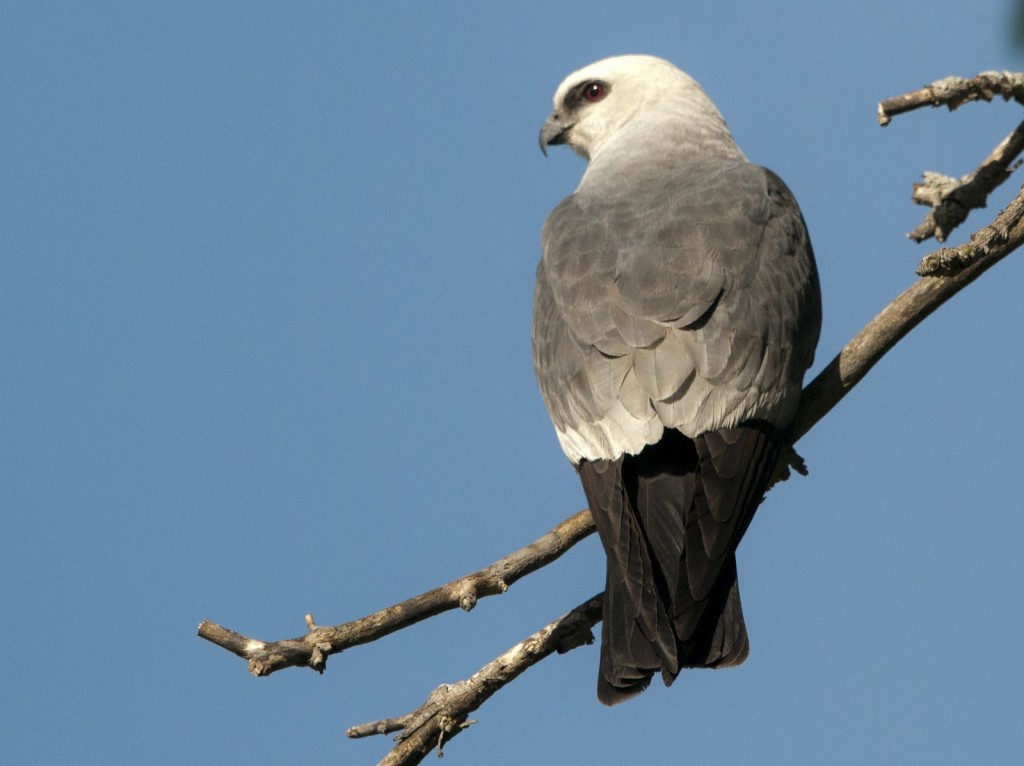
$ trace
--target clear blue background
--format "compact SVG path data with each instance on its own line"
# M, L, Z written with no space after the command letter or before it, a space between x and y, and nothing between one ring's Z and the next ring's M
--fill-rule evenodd
M346 741L346 726L414 709L439 682L456 681L603 586L603 560L596 537L505 594L331 659L325 676L295 669L256 681L241 660L194 636L202 617L265 640L301 635L307 610L325 625L355 618L487 564L532 540L585 504L576 477L560 452L533 382L528 333L539 229L548 211L576 185L584 164L564 148L543 159L535 140L556 86L569 71L611 53L659 53L693 74L716 100L748 157L781 173L800 199L818 254L827 313L815 371L911 280L924 247L904 239L924 214L909 199L922 170L967 174L1022 117L1017 104L970 105L955 113L925 110L877 127L876 102L951 74L1024 67L1010 43L1008 0L971 2L371 3L56 3L8 1L0 12L0 472L0 753L5 763L376 763L390 740ZM596 646L543 662L477 712L479 723L449 746L445 763L1024 763L1024 565L1024 416L1021 303L1024 261L1015 254L914 332L800 446L812 472L773 491L741 549L741 582L753 651L741 669L692 673L610 711L595 700ZM968 225L985 224L1020 188L1018 175Z

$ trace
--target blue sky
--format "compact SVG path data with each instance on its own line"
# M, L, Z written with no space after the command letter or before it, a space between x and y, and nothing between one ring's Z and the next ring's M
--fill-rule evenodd
M964 175L1020 120L1019 107L1004 103L908 114L883 130L875 122L876 102L947 75L1024 67L1005 27L1010 2L593 3L585 8L547 3L57 3L9 2L0 13L0 640L6 660L0 692L0 750L8 763L210 763L377 762L389 740L346 741L345 726L410 711L439 683L459 679L602 587L604 562L596 538L469 614L450 614L331 659L325 676L294 669L257 681L238 659L194 636L203 617L264 640L300 635L307 610L324 624L348 621L482 566L535 538L585 504L577 480L558 447L533 380L528 326L540 227L548 211L576 185L584 163L564 149L542 158L535 140L556 86L567 72L606 55L638 51L666 56L698 78L722 110L746 155L782 174L803 205L821 269L826 318L815 371L912 279L916 261L930 249L904 239L922 217L909 192L923 169ZM1023 759L1024 461L1020 301L1024 262L1015 254L915 331L799 446L812 474L773 490L739 552L744 604L753 649L745 666L722 672L693 672L610 711L595 700L596 646L544 662L485 705L476 726L449 746L445 763L1020 763ZM967 226L985 224L1021 185L1017 176Z

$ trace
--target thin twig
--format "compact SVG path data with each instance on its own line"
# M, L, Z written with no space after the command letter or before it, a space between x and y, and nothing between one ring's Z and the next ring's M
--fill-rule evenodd
M991 101L997 94L1005 100L1013 99L1024 105L1024 74L1008 72L986 71L973 78L947 77L917 90L879 102L877 118L881 126L885 126L890 123L893 116L926 106L937 107L945 104L951 111L968 102L980 100Z
M968 243L952 248L942 248L929 254L923 258L917 270L919 276L938 276L949 277L954 276L982 257L992 252L994 248L1009 244L1024 214L1024 187L1021 192L997 217L993 223L972 234Z
M411 713L398 719L386 719L352 727L345 733L353 738L388 732L400 727L404 731L396 738L399 743L377 766L405 766L418 763L435 748L440 756L442 746L469 725L468 716L491 696L536 663L555 652L562 653L593 641L591 629L601 618L604 594L598 594L526 638L487 664L471 677L453 684L442 684L431 693L424 704Z
M395 605L356 620L329 627L316 626L310 615L305 616L309 632L301 637L270 642L252 639L207 620L199 624L198 635L247 660L250 673L263 677L286 667L306 666L323 673L328 656L357 645L370 642L443 612L458 608L470 611L479 598L503 593L516 581L553 561L595 530L588 510L584 510L562 522L541 538L482 569Z
M988 196L1021 165L1017 158L1024 149L1024 121L991 151L975 171L959 180L937 173L925 171L923 183L915 184L912 198L916 203L933 208L918 227L907 236L915 241L920 242L934 236L938 242L944 242L950 233L966 219L971 210L986 207Z

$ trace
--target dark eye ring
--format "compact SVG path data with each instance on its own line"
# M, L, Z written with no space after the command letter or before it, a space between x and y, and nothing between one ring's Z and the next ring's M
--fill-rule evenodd
M583 91L583 97L587 102L594 103L603 99L607 93L607 88L605 84L599 81L594 81L585 85Z

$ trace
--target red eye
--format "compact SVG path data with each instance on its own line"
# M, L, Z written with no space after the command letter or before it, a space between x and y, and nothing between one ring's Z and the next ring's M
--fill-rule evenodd
M607 88L604 83L597 81L586 84L583 90L583 97L587 102L594 103L603 99L607 93Z

